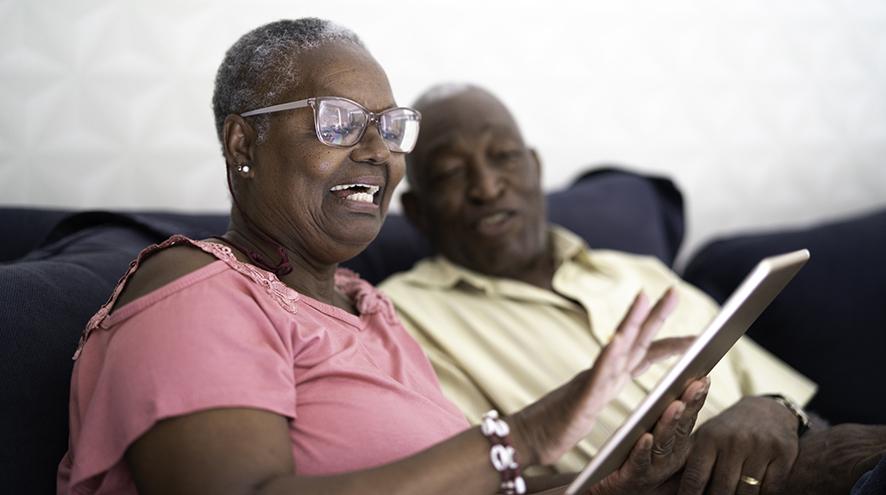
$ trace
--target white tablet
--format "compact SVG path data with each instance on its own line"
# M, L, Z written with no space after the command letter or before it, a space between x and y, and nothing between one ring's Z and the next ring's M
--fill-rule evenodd
M684 354L601 448L597 454L569 486L565 495L583 493L621 466L642 434L651 430L668 405L680 396L691 381L707 375L807 261L809 257L809 251L805 249L762 259L723 305L720 311Z

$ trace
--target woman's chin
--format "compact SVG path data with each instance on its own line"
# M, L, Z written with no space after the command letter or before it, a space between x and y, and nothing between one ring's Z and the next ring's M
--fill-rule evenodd
M374 227L366 225L355 226L341 235L335 236L334 249L330 251L339 263L346 261L362 253L375 239L380 231L380 224Z

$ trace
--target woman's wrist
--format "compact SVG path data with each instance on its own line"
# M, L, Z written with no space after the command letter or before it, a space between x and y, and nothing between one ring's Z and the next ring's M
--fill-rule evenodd
M518 455L521 462L524 466L528 466L538 464L539 454L538 456L537 441L538 435L534 431L526 415L522 411L511 415L506 418L511 430L511 442Z
M499 494L508 495L522 495L526 493L527 489L520 465L520 457L512 444L511 429L507 421L499 417L498 412L494 409L485 413L481 420L480 428L481 432L490 442L490 448L489 457L493 467L500 475Z

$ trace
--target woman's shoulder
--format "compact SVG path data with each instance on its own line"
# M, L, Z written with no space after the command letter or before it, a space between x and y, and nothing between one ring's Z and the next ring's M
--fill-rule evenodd
M199 244L212 244L211 241L193 241L189 239L183 238L177 242L169 242L161 244L156 249L145 251L137 261L137 267L126 279L123 287L113 307L117 309L178 279L203 268L219 259L216 255L212 254Z

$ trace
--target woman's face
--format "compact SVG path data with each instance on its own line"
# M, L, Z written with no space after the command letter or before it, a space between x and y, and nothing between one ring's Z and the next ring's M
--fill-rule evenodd
M248 215L288 247L312 262L323 264L341 262L358 254L375 238L384 220L393 191L403 176L405 167L404 154L389 151L374 125L368 126L360 141L351 147L337 148L324 145L316 137L313 110L308 107L272 114L267 139L254 147L254 172L248 185ZM298 55L299 85L280 99L279 103L323 96L339 96L355 101L370 111L377 112L396 106L386 75L376 61L363 49L346 43L328 43ZM354 195L359 189L342 189L351 184L365 184L378 187L370 203L365 195Z

